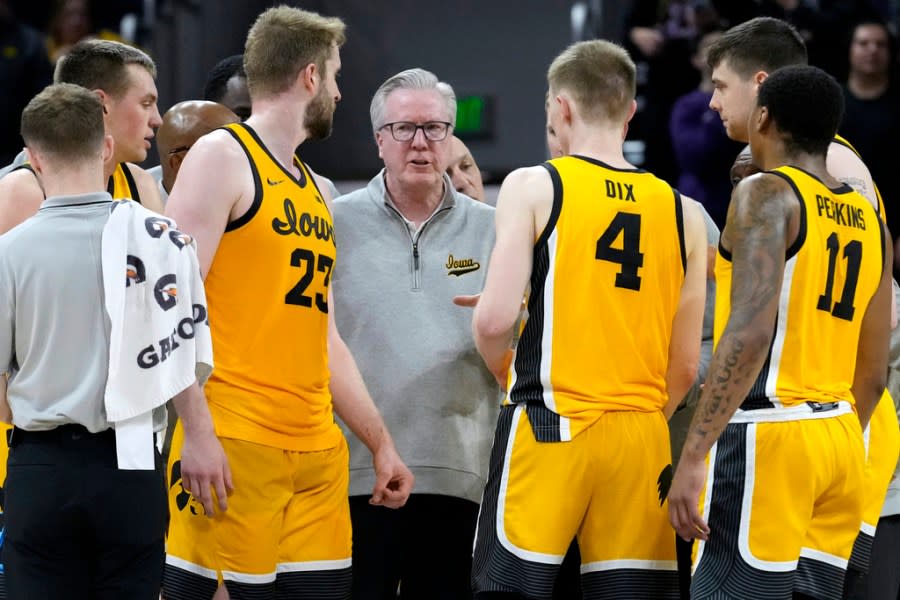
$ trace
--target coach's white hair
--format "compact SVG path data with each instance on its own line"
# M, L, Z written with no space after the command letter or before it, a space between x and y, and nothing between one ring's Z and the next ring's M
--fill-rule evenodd
M455 127L456 117L456 97L452 87L448 84L441 81L431 72L420 68L413 68L401 72L387 79L375 92L370 107L370 116L373 128L373 132L377 132L385 123L385 105L387 97L394 91L402 89L425 90L435 90L443 97L446 103L448 112L448 121Z

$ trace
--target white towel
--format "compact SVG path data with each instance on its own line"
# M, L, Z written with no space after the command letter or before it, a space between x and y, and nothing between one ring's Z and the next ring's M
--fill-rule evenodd
M212 369L212 347L204 289L196 252L196 244L191 237L177 230L175 222L150 211L135 202L117 201L112 203L111 213L102 233L101 254L105 301L111 324L109 375L105 391L105 406L108 419L116 430L119 469L153 469L152 411L196 381L202 386Z

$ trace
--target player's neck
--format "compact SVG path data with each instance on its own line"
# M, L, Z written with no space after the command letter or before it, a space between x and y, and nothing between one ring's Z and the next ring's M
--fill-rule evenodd
M805 152L794 152L783 151L772 154L773 156L765 161L769 169L773 169L779 166L788 165L802 170L815 176L824 182L829 187L836 187L840 183L830 175L826 166L826 159L825 155L810 154Z
M270 153L286 168L290 169L296 149L306 140L307 136L302 117L303 113L297 105L282 101L280 96L275 99L264 99L258 102L254 102L252 116L245 121L257 134Z
M76 170L71 169L57 170L50 176L44 175L42 180L46 197L106 192L106 180L99 169L93 168L81 168Z
M103 172L104 182L108 180L112 176L118 165L121 162L116 156L114 152L107 161L103 165Z
M571 137L567 154L585 156L600 161L617 168L633 168L633 165L624 158L622 142L623 142L623 130L608 128L586 128L580 131L573 131Z

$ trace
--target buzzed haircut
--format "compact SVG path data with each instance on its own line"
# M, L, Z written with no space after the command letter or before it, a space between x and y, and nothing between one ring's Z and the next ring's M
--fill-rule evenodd
M216 64L211 70L208 75L204 86L203 95L204 100L220 103L227 90L227 83L231 78L236 76L242 78L246 77L243 64L243 54L238 54L227 57Z
M713 70L726 60L731 69L743 79L747 80L760 70L770 73L782 67L793 65L806 65L808 61L806 45L800 33L789 23L772 17L757 17L731 28L709 47L707 64Z
M757 102L759 107L766 107L779 132L783 133L786 147L791 151L801 151L815 155L825 156L842 120L844 109L844 99L842 88L832 76L817 67L809 66L791 66L777 70L766 78L759 88Z
M22 112L20 133L27 147L51 156L58 160L75 163L88 159L98 159L101 151L105 134L102 103L98 95L78 85L62 83L48 86L33 98Z
M619 45L603 40L580 41L570 46L554 59L548 70L548 85L553 92L568 91L573 97L584 119L591 122L601 120L624 121L636 93L636 67L626 50Z
M244 66L251 98L278 94L288 89L295 80L299 72L310 64L315 64L321 76L325 77L325 63L334 47L341 47L345 41L345 24L340 18L324 17L316 13L282 5L268 9L259 16L248 33L244 54Z
M126 69L127 65L138 65L146 69L152 77L156 78L156 68L152 59L141 50L116 41L94 39L80 42L58 61L54 75L54 83L71 83L92 90L99 89L112 96L119 97L128 89L130 82Z

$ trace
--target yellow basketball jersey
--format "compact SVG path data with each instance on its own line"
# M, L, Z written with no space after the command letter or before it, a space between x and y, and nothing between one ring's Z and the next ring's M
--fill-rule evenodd
M108 181L107 192L115 199L130 199L140 204L141 202L136 184L130 171L125 163L119 163L110 177Z
M549 222L535 243L527 319L512 362L507 403L525 403L536 438L543 441L568 441L593 423L603 412L630 410L646 412L661 410L667 400L665 379L673 318L677 310L686 261L681 198L676 190L646 171L617 169L586 157L568 156L544 163L553 181L554 199Z
M750 392L740 407L745 410L793 406L808 401L819 402L854 401L851 393L861 323L867 307L881 280L884 257L883 231L877 214L869 201L847 185L830 190L817 178L797 168L784 166L769 172L788 181L800 200L800 225L797 239L788 250L773 339L767 358ZM732 274L731 253L720 246L716 266L715 343L721 336L729 317Z
M245 124L232 124L225 128L243 148L251 167L257 192L249 212L227 225L205 281L216 366L205 388L218 435L296 451L312 451L335 447L341 438L332 414L327 351L328 304L327 295L336 254L332 217L308 169L295 157L300 176L296 178L273 158L254 131Z

